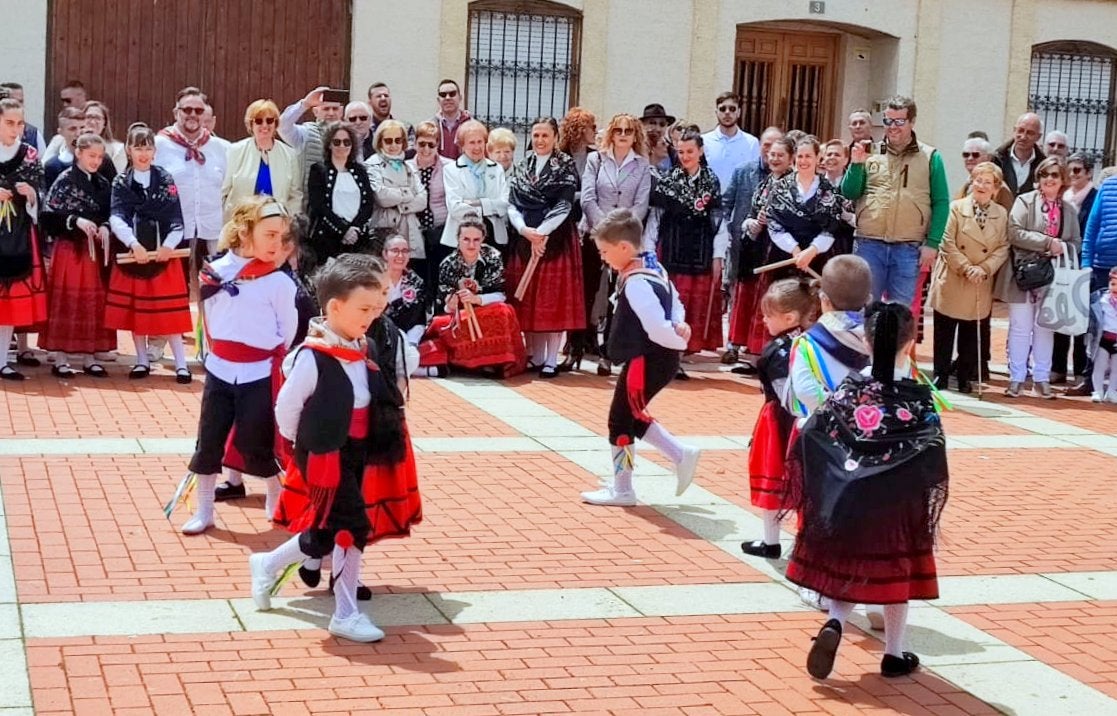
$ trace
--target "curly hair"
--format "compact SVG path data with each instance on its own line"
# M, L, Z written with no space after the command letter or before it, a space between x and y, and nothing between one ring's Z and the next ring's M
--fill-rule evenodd
M587 132L596 128L596 119L593 113L582 107L572 107L563 118L559 130L558 149L564 153L571 154L574 147L583 142Z
M648 142L643 125L634 115L622 113L613 116L606 129L599 148L603 151L611 149L613 142L614 133L619 129L630 128L634 129L633 150L639 156L647 156L648 150Z
M223 226L219 243L219 249L236 249L244 246L246 236L250 245L254 228L266 218L277 217L282 218L286 226L290 221L290 216L282 204L272 197L265 195L257 195L246 199L237 204L232 213L231 219Z

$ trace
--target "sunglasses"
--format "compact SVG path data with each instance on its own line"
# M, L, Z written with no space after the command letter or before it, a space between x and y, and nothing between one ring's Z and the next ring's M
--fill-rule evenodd
M1037 177L1041 179L1046 178L1061 178L1061 173L1057 171L1052 171L1048 170L1037 174Z
M982 156L982 152L962 152L962 157L965 159L978 159Z
M178 107L177 109L184 114L189 115L193 114L194 115L200 116L204 114L205 110L204 108L194 107Z
M882 120L883 126L890 127L894 126L898 127L902 127L907 125L909 120L906 118L894 118L884 117Z
M738 111L738 106L724 105L726 106L720 106L716 109L720 112L727 113L732 113Z
M612 133L624 136L631 136L635 134L635 127L615 127Z
M432 141L417 141L417 147L422 148L434 148L438 145Z
M369 115L355 115L347 118L346 121L351 122L363 122L369 120Z
M456 97L458 94L458 90L453 90L451 91L439 91L438 96L443 99Z
M401 145L401 146L405 144L405 139L402 137L382 137L381 142L383 144L390 144Z
M348 147L352 146L351 140L342 138L335 138L331 141L331 145L335 147Z
M275 117L268 116L266 117L255 117L253 121L256 126L265 125L272 126L276 121Z
M1076 175L1084 173L1085 171L1084 167L1070 167L1068 170L1070 174Z

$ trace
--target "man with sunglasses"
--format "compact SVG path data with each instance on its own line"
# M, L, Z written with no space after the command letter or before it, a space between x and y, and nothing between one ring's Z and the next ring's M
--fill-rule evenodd
M305 214L306 208L307 186L311 165L323 160L325 155L322 138L327 124L342 120L342 106L341 102L325 99L325 93L330 87L320 86L312 90L302 99L285 108L280 115L278 130L280 138L299 153L302 166L303 188L303 205L301 209ZM310 122L297 123L307 111L313 112L314 120Z
M437 89L439 112L431 120L440 127L440 133L438 154L454 162L461 155L461 149L457 145L455 140L458 127L472 118L469 112L461 108L461 93L458 83L451 79L443 79L439 84Z
M1066 161L1069 153L1069 139L1067 134L1059 130L1053 130L1048 132L1044 140L1044 148L1047 156L1056 156Z
M1047 157L1038 145L1043 135L1043 125L1038 115L1028 112L1020 116L1014 125L1013 138L1000 146L994 154L994 160L1002 169L1005 185L1017 196L1035 190L1034 175L1036 167Z
M739 167L760 160L760 144L757 138L739 128L738 123L740 116L740 100L734 92L723 92L716 100L717 125L714 129L703 135L704 150L707 163L716 176L722 189L728 187L734 171Z
M884 113L885 141L875 148L867 140L853 145L850 165L842 184L842 194L857 203L854 253L869 262L872 273L872 295L874 300L884 298L911 306L915 297L921 270L928 271L936 258L949 213L950 198L944 165L940 154L935 148L918 141L913 131L917 108L913 99L896 95L889 99Z

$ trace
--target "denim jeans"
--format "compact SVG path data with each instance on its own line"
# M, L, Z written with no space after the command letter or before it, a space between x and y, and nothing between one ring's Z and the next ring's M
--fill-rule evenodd
M870 266L872 278L872 300L879 300L883 297L910 307L914 298L920 267L920 243L892 243L879 240L857 237L854 243L854 254L864 259Z

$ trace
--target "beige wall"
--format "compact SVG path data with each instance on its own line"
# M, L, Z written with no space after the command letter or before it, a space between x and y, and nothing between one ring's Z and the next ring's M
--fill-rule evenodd
M13 81L21 83L25 89L25 99L28 106L25 116L27 121L42 127L45 102L46 71L47 3L43 0L31 1L25 0L0 0L0 16L3 20L4 32L3 46L0 50L0 81Z

